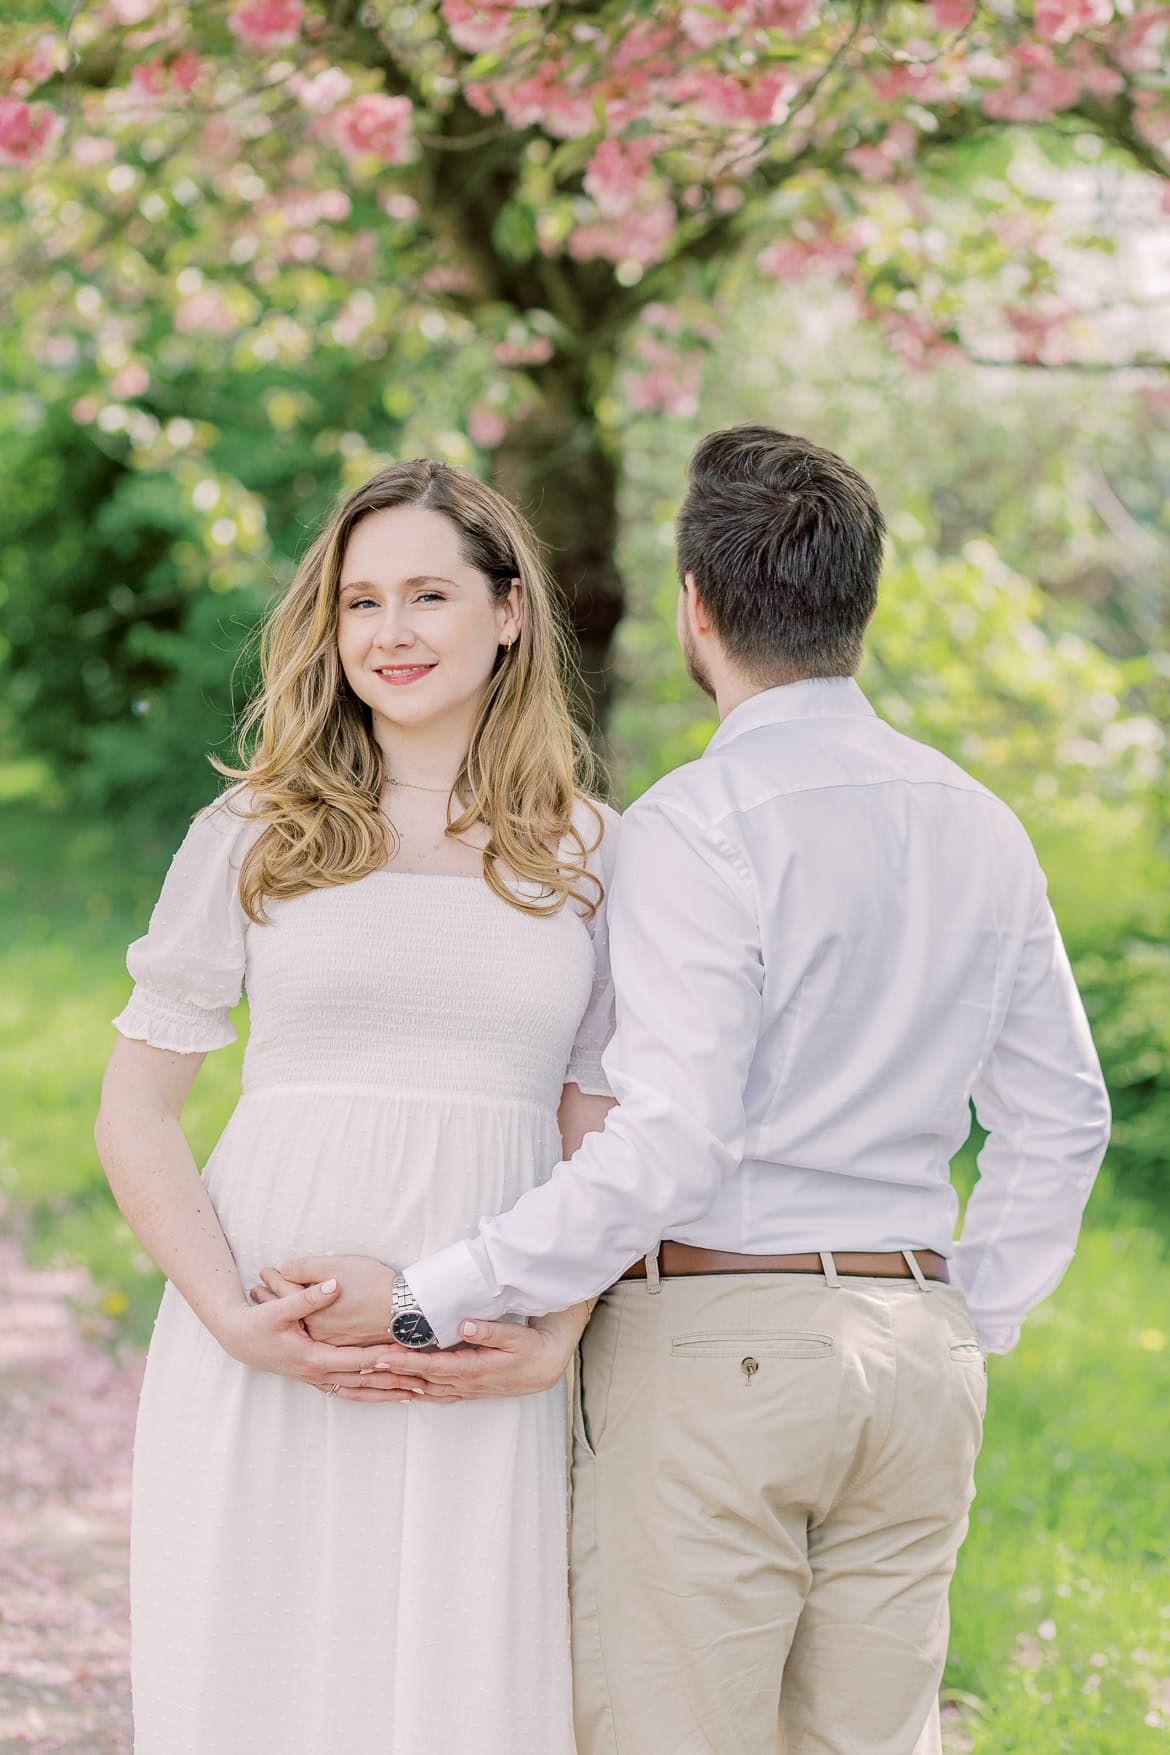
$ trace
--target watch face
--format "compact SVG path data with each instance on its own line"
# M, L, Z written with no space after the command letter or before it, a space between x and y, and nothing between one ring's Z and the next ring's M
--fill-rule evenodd
M392 1318L391 1327L394 1339L404 1346L418 1349L431 1345L435 1341L434 1331L423 1313L417 1309L400 1313Z

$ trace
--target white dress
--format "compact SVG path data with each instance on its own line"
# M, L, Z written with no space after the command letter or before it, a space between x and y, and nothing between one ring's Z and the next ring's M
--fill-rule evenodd
M569 1755L572 1748L566 1578L565 1414L563 1385L541 1395L444 1406L352 1403L234 1361L168 1283L150 1345L135 1441L131 1551L132 1663L136 1755ZM220 806L199 814L174 859L146 933L126 955L136 988L115 1024L122 1033L181 1053L214 1049L235 1040L228 1014L246 984L251 1014L240 1098L205 1167L205 1183L247 1288L263 1266L305 1253L361 1253L402 1265L468 1234L548 1175L562 1154L555 1115L565 1081L607 1095L599 1057L613 1025L603 910L591 924L571 901L553 918L529 917L498 898L480 878L377 871L354 883L267 904L271 925L249 923L236 895L236 868L259 826ZM607 835L589 863L606 882L612 862L614 813L606 811ZM587 846L597 832L590 811L577 807Z

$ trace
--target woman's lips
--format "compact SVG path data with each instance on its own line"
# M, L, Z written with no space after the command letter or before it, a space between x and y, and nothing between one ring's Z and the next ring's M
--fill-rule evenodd
M384 681L394 686L400 686L417 681L435 668L435 663L407 668L396 668L392 670L379 670L374 672Z

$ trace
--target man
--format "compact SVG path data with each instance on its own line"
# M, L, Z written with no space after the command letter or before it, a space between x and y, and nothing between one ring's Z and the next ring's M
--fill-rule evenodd
M407 1268L395 1291L414 1339L457 1342L462 1319L543 1313L603 1293L582 1342L575 1415L573 1601L577 1735L582 1755L764 1755L779 1746L790 1755L905 1755L933 1744L932 1715L946 1652L948 1584L966 1527L985 1398L985 1353L1011 1349L1025 1315L1063 1276L1108 1135L1109 1109L1097 1059L1031 845L1010 809L948 760L881 723L852 679L876 599L884 525L873 491L844 461L800 439L754 425L712 434L697 447L678 527L679 633L692 677L717 701L721 724L703 757L661 780L625 814L608 910L618 1024L603 1064L619 1105L551 1179L465 1241ZM948 1162L969 1131L969 1098L989 1134L960 1244ZM419 1369L457 1387L477 1355L418 1355ZM512 1326L507 1351L529 1344Z

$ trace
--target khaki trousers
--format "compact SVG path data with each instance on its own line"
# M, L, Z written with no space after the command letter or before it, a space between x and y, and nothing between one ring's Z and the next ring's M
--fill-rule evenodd
M623 1282L603 1296L583 1337L574 1392L572 1602L576 1737L581 1755L923 1755L938 1748L937 1698L948 1638L948 1586L966 1527L986 1398L985 1367L964 1298L955 1287L909 1280L839 1278L826 1255L826 1277L772 1274Z

